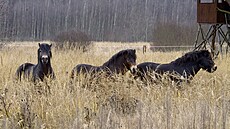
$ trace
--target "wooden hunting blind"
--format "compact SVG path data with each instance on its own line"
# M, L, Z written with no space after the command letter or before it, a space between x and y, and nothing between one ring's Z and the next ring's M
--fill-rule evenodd
M210 46L211 50L211 52L215 55L219 54L219 51L222 55L223 47L224 42L228 45L225 45L226 51L227 52L230 45L230 25L229 27L230 19L230 0L197 0L197 22L199 26L198 27L198 31L195 43L195 50L200 49L206 49L208 45ZM218 46L219 49L217 51L216 46L218 45L219 47ZM226 28L221 27L226 24ZM209 29L208 30L207 25L209 25ZM202 26L206 26L206 27L204 27Z
M230 7L227 2L220 0L198 0L197 5L197 22L200 23L217 24L217 23L224 24L226 23L226 21L224 13L220 11L218 11L218 9L223 10L228 10Z

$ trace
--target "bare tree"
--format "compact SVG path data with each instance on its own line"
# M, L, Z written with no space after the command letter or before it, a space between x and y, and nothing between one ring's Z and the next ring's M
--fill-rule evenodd
M6 10L5 5L6 5L6 1L4 0L0 0L0 19L2 22L2 18Z
M98 41L150 41L154 40L153 30L155 31L159 23L175 23L176 25L183 26L196 24L196 0L173 0L169 1L165 0L92 0L17 0L0 0L0 31L4 31L4 34L0 36L4 38L10 38L13 40L49 40L59 33L74 30L80 31L88 35L93 40Z
M0 0L0 28L4 28L5 19L4 19L7 12L7 0ZM5 32L5 30L4 29L0 29L0 40L4 37L2 36Z

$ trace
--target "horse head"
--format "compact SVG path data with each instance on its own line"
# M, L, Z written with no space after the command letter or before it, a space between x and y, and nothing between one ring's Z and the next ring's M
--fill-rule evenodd
M135 72L136 68L136 58L137 58L136 54L136 50L134 49L128 49L124 51L124 63L123 63L127 69L131 71L133 74Z
M52 58L52 54L51 49L52 43L51 45L43 43L41 45L39 42L38 46L39 44L38 55L38 61L44 65L46 65L50 63L50 59Z
M217 66L215 64L210 52L207 50L201 50L199 54L199 57L201 58L198 59L199 65L202 69L206 70L206 71L211 73L217 70Z
M133 72L136 66L136 50L132 49L128 49L120 51L118 53L114 55L106 62L101 66L106 67L112 72L121 73L123 74L127 72L129 69L132 73Z

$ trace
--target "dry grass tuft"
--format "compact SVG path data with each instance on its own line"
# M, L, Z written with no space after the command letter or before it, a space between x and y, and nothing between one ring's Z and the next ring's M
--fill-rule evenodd
M95 65L100 65L109 59L109 58L118 51L112 50L107 53L92 50L84 53L79 51L65 50L67 51L60 51L53 49L53 54L52 65L57 77L56 81L46 84L42 83L39 85L41 93L37 93L36 86L31 83L26 81L18 82L14 81L14 75L18 66L23 63L28 62L37 63L37 46L15 47L10 47L6 48L0 52L0 105L0 128L53 128L57 129L70 128L122 128L126 129L141 128L150 129L155 128L159 129L190 128L226 128L230 127L230 82L229 78L230 70L229 66L230 62L229 57L226 57L222 60L218 59L215 61L218 66L217 72L211 74L201 70L190 84L182 84L180 90L170 83L166 81L162 83L153 84L150 82L144 83L139 80L135 80L128 74L124 76L120 75L113 76L112 78L105 78L100 76L96 78L81 77L70 84L70 72L74 66L80 63L87 63ZM182 55L182 51L169 52L165 53L161 52L152 52L148 51L143 55L141 50L137 50L137 62L140 63L146 61L158 62L163 63L173 60ZM51 89L50 93L45 92L47 84Z

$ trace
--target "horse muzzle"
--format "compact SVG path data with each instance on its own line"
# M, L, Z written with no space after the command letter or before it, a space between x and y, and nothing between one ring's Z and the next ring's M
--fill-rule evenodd
M211 69L211 73L215 72L217 70L217 66L215 64Z
M47 55L43 55L41 58L41 60L43 64L47 64L49 61L49 57Z
M137 65L132 65L130 68L130 70L132 74L136 73L137 69Z

